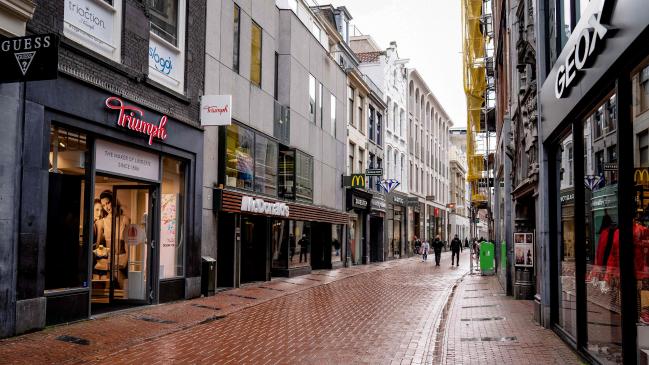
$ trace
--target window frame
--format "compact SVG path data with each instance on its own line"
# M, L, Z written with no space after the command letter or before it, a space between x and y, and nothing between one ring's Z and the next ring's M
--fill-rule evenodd
M233 61L232 68L236 73L240 73L240 61L241 25L241 10L240 6L234 3L233 20Z
M250 65L250 83L260 88L262 87L263 69L263 28L259 24L252 20L251 25L251 42ZM255 66L254 61L255 48L253 36L255 28L259 28L259 68L258 73L259 78L258 82L253 79L253 71Z
M95 5L100 8L112 13L111 18L113 22L113 30L111 35L113 39L113 44L111 45L78 27L74 25L66 19L65 12L69 7L64 5L63 26L62 34L65 38L115 62L121 63L121 55L124 0L115 0L110 4L102 0L98 1L94 0L81 0L84 4ZM101 42L106 44L108 48L112 48L112 52L99 46L91 39L95 38Z
M173 44L149 29L149 58L148 77L157 84L182 94L185 93L186 46L187 0L178 0L177 44ZM165 75L162 71L156 69L155 61L153 61L154 66L152 66L152 62L159 47L165 51L166 55L158 55L161 59L165 58L169 59L173 70L173 63L170 58L173 56L178 66L177 79L168 75L171 70Z

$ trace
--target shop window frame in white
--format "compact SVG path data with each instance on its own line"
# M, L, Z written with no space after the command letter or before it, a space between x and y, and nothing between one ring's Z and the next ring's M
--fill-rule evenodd
M116 62L121 62L121 44L123 0L112 0L112 5L103 0L65 0L64 7L63 34L66 38L71 40L78 44L95 52ZM102 35L101 29L106 30Z
M154 32L150 24L149 39L149 47L148 56L149 62L148 75L149 79L160 85L179 93L184 94L185 80L186 21L187 17L187 0L177 0L177 25L176 44L173 44ZM149 0L147 0L147 4L149 7Z

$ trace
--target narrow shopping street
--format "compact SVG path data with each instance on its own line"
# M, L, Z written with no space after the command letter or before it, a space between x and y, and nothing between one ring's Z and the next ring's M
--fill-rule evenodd
M551 332L533 324L530 303L503 297L496 278L469 275L468 253L464 251L459 269L450 267L450 252L443 253L441 267L435 267L433 255L424 264L419 257L330 271L320 271L297 278L278 278L266 283L250 285L244 288L222 292L216 296L116 313L74 324L52 327L40 332L3 340L0 344L0 356L5 364L51 364L88 363L119 364L181 363L286 364L422 364L519 363L523 357L535 356L544 363L577 363L577 357ZM487 316L500 319L491 322L478 318ZM496 342L486 337L500 338Z

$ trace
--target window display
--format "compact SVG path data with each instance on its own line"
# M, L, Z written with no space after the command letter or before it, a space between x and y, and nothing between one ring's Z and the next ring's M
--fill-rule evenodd
M86 175L85 162L88 157L86 135L52 125L50 132L48 200L46 248L45 253L45 290L53 290L82 287L88 287L88 257L87 253L88 245L85 238L88 233L84 223L86 214L84 207L84 198L86 186ZM101 212L96 204L93 208L95 219L101 219Z
M255 138L255 191L272 196L277 196L277 175L278 153L278 147L276 143L267 138L257 134Z
M160 236L160 279L184 276L184 258L185 236L184 232L185 184L185 164L181 161L164 156L162 160L163 165L161 201Z
M587 322L588 343L587 350L601 362L614 364L622 362L621 335L621 309L619 267L619 243L617 191L614 162L610 161L611 154L604 153L607 149L615 146L617 142L614 115L610 114L608 105L615 102L615 95L611 94L583 121L583 131L585 152L584 165L585 200L586 204L584 223L586 262Z
M149 0L149 5L151 17L151 31L165 40L174 45L177 45L178 27L178 0Z
M226 127L226 160L225 165L226 185L232 187L251 190L253 189L253 155L254 133L246 128L233 124Z

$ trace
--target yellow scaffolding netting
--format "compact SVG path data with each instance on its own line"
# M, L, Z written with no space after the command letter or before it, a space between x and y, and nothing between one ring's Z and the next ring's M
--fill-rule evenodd
M483 177L484 165L484 156L477 153L477 136L480 132L480 125L482 109L485 103L487 84L485 56L486 57L485 37L482 31L482 26L483 0L462 0L463 46L464 89L467 102L467 162L468 170L467 179L471 188L471 201L476 203L486 201L486 196L480 193L478 181Z

